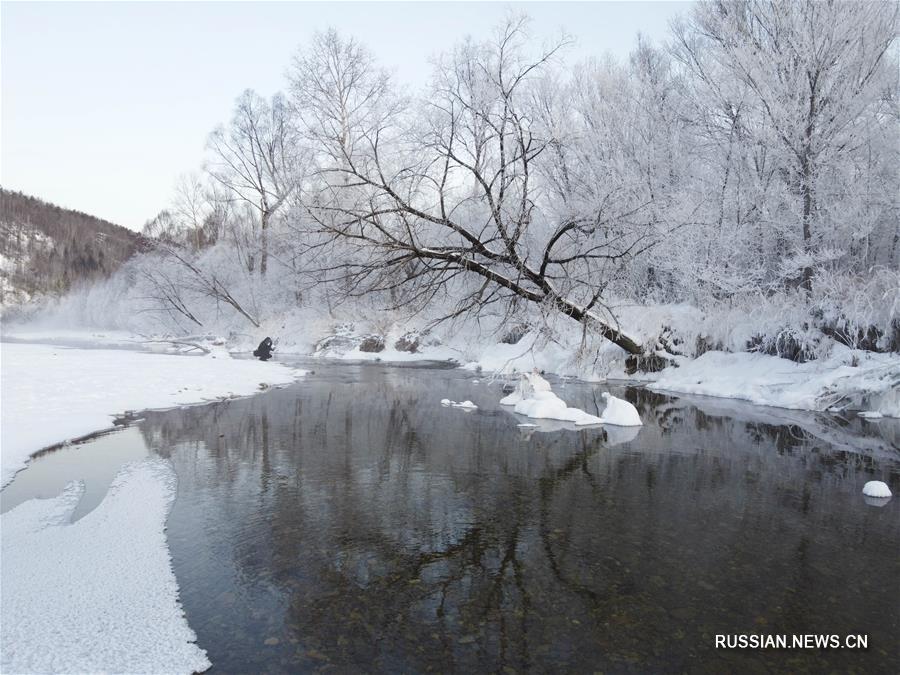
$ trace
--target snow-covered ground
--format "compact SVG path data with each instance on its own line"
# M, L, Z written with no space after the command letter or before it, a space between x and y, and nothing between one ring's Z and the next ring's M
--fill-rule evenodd
M667 368L656 381L647 386L654 390L740 399L759 404L784 408L822 411L845 408L865 410L883 416L900 417L900 357L896 354L879 354L835 346L829 358L801 363L762 354L709 352L692 361L685 361L679 368Z
M0 669L5 673L69 672L188 673L204 671L211 665L183 614L165 536L165 522L175 495L175 474L167 460L151 459L123 467L102 504L82 519L72 524L69 519L81 496L82 486L74 482L56 499L29 500L0 517L2 533L2 598L0 602L0 639L2 646Z
M5 486L26 463L30 455L46 447L111 427L115 416L125 411L193 404L222 397L250 395L266 386L288 384L303 373L276 363L233 359L222 349L205 356L160 355L113 349L75 349L43 345L2 343L0 347L0 429L0 486Z
M2 536L2 672L78 672L189 673L205 670L210 664L183 615L165 538L165 522L175 494L175 474L166 460L152 459L127 465L116 478L101 505L76 522L70 520L85 490L82 483L73 483L53 499L26 501L0 517ZM270 386L290 383L304 372L276 363L234 359L220 346L204 356L165 355L106 348L83 349L7 342L0 344L1 405L0 416L0 478L4 487L35 451L112 426L114 416L126 411L192 404L223 397L248 395ZM86 347L102 344L128 345L130 337L62 335L54 336L62 340L81 340Z
M141 343L147 339L132 332L121 330L100 330L55 328L49 329L32 326L31 325L3 325L3 339L6 341L47 344L63 346L91 348L112 348L142 350L146 347Z

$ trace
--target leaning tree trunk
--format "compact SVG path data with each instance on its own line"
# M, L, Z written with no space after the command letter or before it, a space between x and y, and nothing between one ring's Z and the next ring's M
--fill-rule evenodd
M602 336L615 344L632 356L639 356L644 353L642 347L629 337L617 329L589 313L584 311L561 298L557 298L554 302L560 311L596 331Z

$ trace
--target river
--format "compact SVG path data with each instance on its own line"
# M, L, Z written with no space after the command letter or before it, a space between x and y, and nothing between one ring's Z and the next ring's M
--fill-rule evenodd
M873 506L860 493L867 479L885 480L896 493L900 480L900 424L765 408L714 399L669 397L634 387L612 386L612 392L636 404L646 425L640 428L518 427L523 421L499 405L500 382L452 368L313 363L314 372L296 384L248 398L142 415L143 419L119 432L39 456L0 495L4 512L25 498L55 495L70 478L84 478L87 490L76 519L97 505L121 462L152 454L170 458L178 476L178 495L168 522L169 545L187 619L218 673L289 672L335 669L339 672L745 672L900 671L900 499ZM716 634L859 634L868 636L868 649L715 649ZM604 386L550 379L567 403L595 413ZM442 398L475 401L475 412L440 406Z

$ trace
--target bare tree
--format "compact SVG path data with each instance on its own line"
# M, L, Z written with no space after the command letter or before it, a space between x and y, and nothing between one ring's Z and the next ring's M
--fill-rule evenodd
M560 312L588 326L632 354L641 354L641 346L621 330L602 300L612 272L653 243L658 222L651 208L653 196L631 186L606 192L588 189L561 200L551 198L544 176L557 139L551 126L541 123L536 84L568 40L564 37L532 58L526 55L526 21L510 18L489 44L464 43L437 65L433 87L414 120L383 104L360 108L348 135L354 139L351 147L331 140L341 159L322 173L342 175L343 181L325 180L306 203L320 233L328 235L327 246L342 245L343 259L335 261L332 272L351 281L358 294L412 286L417 290L403 301L426 303L451 288L459 299L453 314L476 311L495 303L530 302ZM585 187L609 174L589 174L599 163L580 166L579 184Z
M280 94L274 95L270 103L251 90L246 90L238 99L229 127L220 127L211 134L208 143L212 156L207 168L211 176L231 193L236 200L246 202L258 213L260 228L260 275L265 276L268 263L268 233L270 222L295 187L297 178L297 139L288 104Z
M210 201L207 187L196 172L192 172L179 177L176 187L175 198L173 202L173 210L188 231L191 245L196 251L202 249L207 243L208 226L207 217L210 211Z
M233 285L227 283L215 269L207 269L189 252L178 247L160 243L156 249L155 265L142 268L142 274L152 291L142 299L153 301L155 307L172 317L179 315L199 326L203 325L202 321L190 307L188 298L192 296L210 298L217 303L223 303L233 309L255 327L260 325L254 311L245 307L235 294Z
M161 250L155 255L148 256L147 261L153 261L153 265L138 265L137 270L141 290L135 299L144 302L149 302L148 306L141 311L162 314L177 326L181 327L182 321L186 319L197 326L202 327L203 323L191 309L185 296L185 290L183 285L182 270L170 268L166 263L164 254Z

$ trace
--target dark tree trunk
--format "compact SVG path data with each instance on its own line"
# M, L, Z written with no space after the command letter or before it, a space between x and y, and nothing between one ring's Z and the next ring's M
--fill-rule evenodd
M268 250L268 229L270 214L267 210L263 210L261 216L261 248L260 271L260 276L265 277L267 272Z

